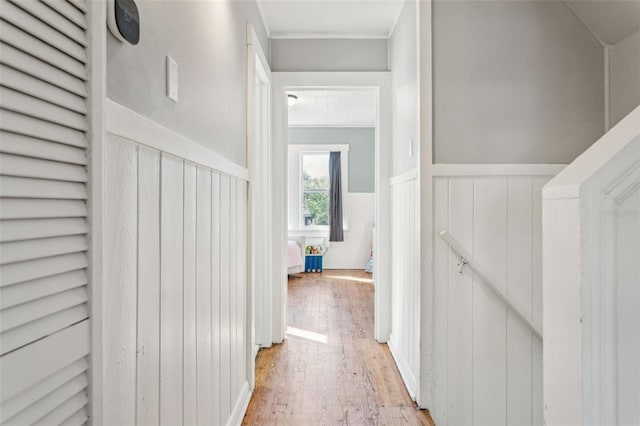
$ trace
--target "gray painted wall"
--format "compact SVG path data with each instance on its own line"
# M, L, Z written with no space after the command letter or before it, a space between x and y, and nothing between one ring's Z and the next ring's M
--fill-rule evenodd
M367 40L363 39L273 39L271 43L271 63L272 71L290 71L294 72L305 71L388 71L387 41L382 39Z
M405 3L395 28L394 34L389 41L390 68L392 72L393 106L393 175L398 175L417 166L418 149L417 151L419 126L418 113L419 95L418 91L417 44L417 2L409 0ZM413 154L410 158L410 145L412 145Z
M569 163L602 135L604 126L603 54L602 49L585 27L563 2L537 1L435 1L433 6L434 100L434 163Z
M375 128L350 128L290 127L288 132L289 144L306 145L349 144L348 177L348 192L355 193L371 193L375 192L374 172L375 168Z
M255 28L263 48L268 50L268 40L255 1L190 1L137 1L141 17L141 37L139 45L133 46L121 43L109 33L107 44L107 94L109 98L213 150L240 165L246 165L246 26L249 21ZM177 61L179 85L178 90L179 102L175 103L165 96L165 57L167 53Z
M611 126L613 126L640 104L640 31L611 47L610 66L611 90L610 94L611 98L610 110L611 114Z

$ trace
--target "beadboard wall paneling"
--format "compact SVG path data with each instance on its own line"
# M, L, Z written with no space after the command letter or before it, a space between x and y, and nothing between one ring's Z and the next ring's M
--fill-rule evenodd
M434 287L434 321L433 366L434 402L431 413L437 425L460 425L503 424L542 425L542 344L475 275L468 265L459 270L459 257L438 234L445 228L484 269L496 286L510 297L526 317L541 329L542 324L541 261L541 189L559 166L535 165L511 169L507 166L497 168L472 166L467 170L461 165L435 167L437 173L434 177L434 239L433 243Z
M172 148L176 143L183 144L183 139L175 139L153 122L145 122L154 138L165 138L156 142L133 132L128 138L123 124L107 127L106 185L107 263L113 277L105 281L112 288L106 292L104 329L105 365L105 424L235 424L240 422L250 395L247 374L247 251L246 236L247 180L244 172L216 156L200 157L198 162L176 155L182 151ZM112 102L109 108L118 110L120 118L126 111ZM146 119L137 115L127 119L135 122ZM199 152L187 146L182 152ZM230 175L215 168L221 164ZM113 123L114 115L106 121Z

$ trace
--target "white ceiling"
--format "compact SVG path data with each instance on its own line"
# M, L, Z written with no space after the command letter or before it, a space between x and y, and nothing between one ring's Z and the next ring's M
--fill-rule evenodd
M640 0L564 0L568 5L600 41L604 44L611 45L619 42L640 29Z
M297 96L298 100L294 105L289 107L289 126L296 127L310 127L314 126L323 127L374 127L376 123L376 113L377 109L375 92L371 90L301 90L288 92Z
M405 0L257 0L266 25L270 34L271 38L385 38L390 37Z

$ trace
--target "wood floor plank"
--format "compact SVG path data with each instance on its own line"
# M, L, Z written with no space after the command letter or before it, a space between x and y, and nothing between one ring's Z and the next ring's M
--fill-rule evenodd
M322 273L293 275L289 277L288 300L288 329L284 343L260 351L256 361L256 385L242 425L434 425L427 410L420 410L408 395L387 345L377 343L373 337L374 330L373 301L374 291L370 273L352 270L326 270Z

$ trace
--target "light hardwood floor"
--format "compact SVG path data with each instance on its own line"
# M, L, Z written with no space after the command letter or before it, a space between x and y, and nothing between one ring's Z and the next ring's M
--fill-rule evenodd
M326 270L319 274L299 274L289 278L288 315L289 329L284 343L259 351L256 368L256 386L243 422L244 425L434 425L427 411L418 409L406 391L387 345L377 343L373 338L373 287L370 274L360 271Z

